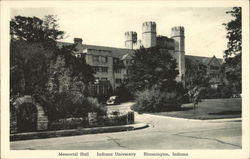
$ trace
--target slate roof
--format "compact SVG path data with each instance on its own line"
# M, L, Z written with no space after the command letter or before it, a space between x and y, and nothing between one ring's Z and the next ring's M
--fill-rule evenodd
M80 53L84 50L87 49L91 50L95 50L97 51L93 53L96 55L100 54L101 56L102 54L102 52L100 52L98 53L98 50L104 51L108 51L107 52L109 55L110 56L119 58L123 58L125 55L133 52L133 50L129 49L122 48L110 47L103 46L91 45L83 44L79 44L75 47L78 49ZM71 45L74 43L61 42L57 42L57 43L59 47L65 45Z
M104 53L109 55L107 56L110 56L122 59L122 60L126 58L129 54L134 52L133 50L124 48L120 48L103 46L92 45L84 44L79 44L75 47L78 49L79 53L82 53L84 49L95 50L92 54L97 55L103 55L103 52L100 52L103 51L107 51ZM190 63L192 64L199 65L197 64L209 65L213 58L216 58L219 62L221 65L223 61L223 59L214 57L205 57L199 56L185 55L185 59L186 63ZM61 47L64 45L71 45L74 43L62 42L57 42L57 44L60 48ZM100 51L97 50L102 50Z
M223 63L223 59L214 57L206 57L198 56L186 55L185 58L186 63L189 63L197 65L200 64L205 65L209 65L213 58L216 58L219 62L221 64Z

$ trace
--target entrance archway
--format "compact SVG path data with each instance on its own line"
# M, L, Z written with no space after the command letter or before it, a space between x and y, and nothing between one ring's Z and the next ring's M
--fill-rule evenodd
M25 132L36 131L37 127L37 111L36 106L30 103L24 103L20 105L17 112L17 132Z
M10 129L11 133L22 132L27 132L41 130L46 130L48 126L48 119L44 112L43 107L41 106L37 103L35 101L31 96L24 96L24 97L17 98L13 104L14 109L10 112Z

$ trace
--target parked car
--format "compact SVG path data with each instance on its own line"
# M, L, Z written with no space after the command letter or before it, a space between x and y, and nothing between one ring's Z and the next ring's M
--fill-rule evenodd
M118 96L111 96L106 102L107 105L113 105L120 104L120 100Z

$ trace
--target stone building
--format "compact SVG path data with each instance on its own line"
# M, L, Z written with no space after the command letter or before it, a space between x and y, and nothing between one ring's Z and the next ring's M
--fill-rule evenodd
M158 46L162 52L166 51L170 53L176 60L177 64L177 69L179 70L179 74L175 80L182 82L185 87L185 82L189 82L192 78L194 73L202 73L202 75L207 75L211 77L210 82L212 88L217 88L221 81L221 68L222 60L214 57L189 56L185 55L185 34L184 27L180 26L173 27L171 30L171 34L170 38L166 36L157 35L156 22L149 22L144 22L142 25L142 39L137 39L137 33L133 31L125 32L125 48L105 47L104 46L88 45L83 43L82 39L78 38L74 38L74 42L78 51L76 53L77 57L81 56L85 56L86 63L92 66L95 73L96 81L92 87L92 91L91 91L93 95L102 94L107 94L108 91L115 91L118 86L124 81L129 73L129 67L133 62L132 55L135 49L137 49L141 46L148 48ZM70 43L66 43L60 42L60 45L66 45Z

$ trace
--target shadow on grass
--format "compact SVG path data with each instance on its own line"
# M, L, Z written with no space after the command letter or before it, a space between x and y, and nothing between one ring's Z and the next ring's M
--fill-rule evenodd
M228 115L241 114L241 111L223 111L221 112L213 113L209 113L209 115Z
M192 107L183 107L177 110L173 110L176 111L185 111L190 110L195 108Z
M152 110L152 112L148 111L135 111L139 114L150 113L154 113L169 112L180 112L178 111L182 112L180 111L186 111L194 109L193 107L183 107L179 108L166 110L157 111L153 112Z

